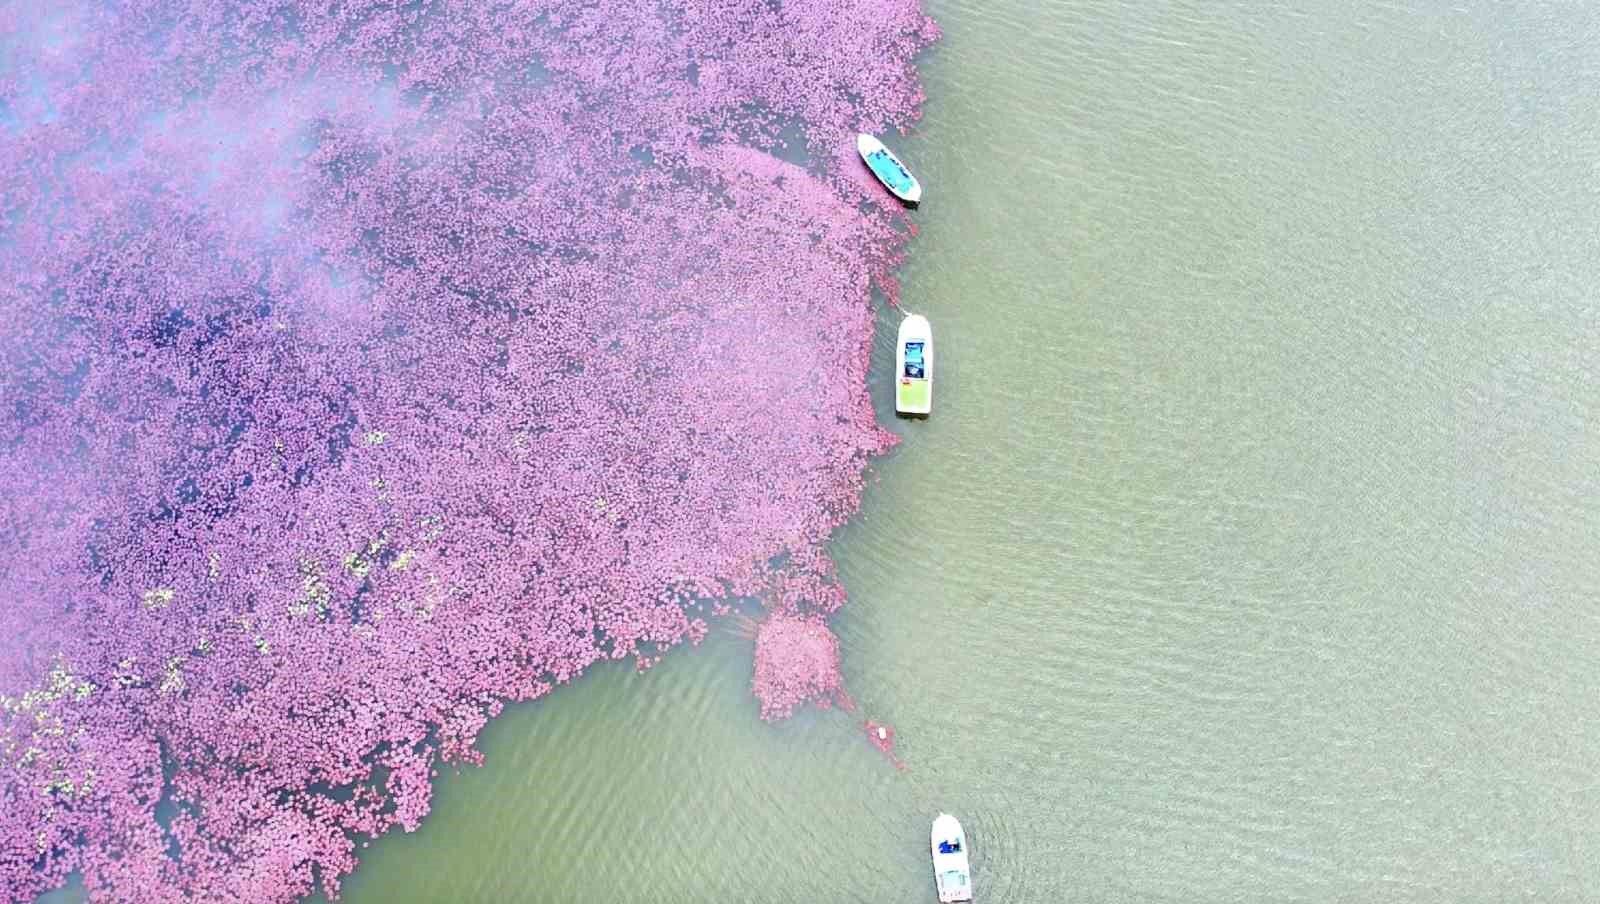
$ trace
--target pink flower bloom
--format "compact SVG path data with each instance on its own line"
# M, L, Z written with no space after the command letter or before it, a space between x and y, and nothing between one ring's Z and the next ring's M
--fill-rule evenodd
M476 737L507 700L533 700L606 658L654 664L668 648L704 637L703 613L761 593L775 612L759 630L756 689L768 718L838 694L837 644L820 619L844 603L825 542L858 505L866 459L891 447L866 394L875 286L894 299L904 220L852 159L851 133L911 123L921 98L910 60L937 35L914 0L786 5L780 15L762 0L709 7L638 2L440 3L436 14L382 0L50 4L0 3L0 487L0 748L0 901L27 901L79 871L95 901L296 901L319 886L334 897L367 838L421 825L440 764L481 763Z

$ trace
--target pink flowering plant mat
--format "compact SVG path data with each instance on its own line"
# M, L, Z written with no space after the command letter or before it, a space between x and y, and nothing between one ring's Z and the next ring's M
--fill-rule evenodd
M858 505L867 459L891 446L866 393L874 286L891 298L907 225L854 157L853 133L909 126L922 100L912 61L937 35L915 0L501 2L357 0L0 0L0 851L0 902L25 902L79 872L94 901L293 901L319 888L335 897L363 838L420 825L439 764L479 761L475 737L506 702L537 698L606 658L651 663L668 648L703 636L708 604L747 596L765 602L753 687L768 718L838 693L837 644L823 620L845 600L823 544Z

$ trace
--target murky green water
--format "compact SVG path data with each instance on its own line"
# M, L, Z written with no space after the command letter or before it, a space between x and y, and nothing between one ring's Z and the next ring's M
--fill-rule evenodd
M617 667L506 715L485 733L488 767L440 780L435 809L420 832L376 842L347 888L347 901L696 902L933 901L927 823L942 807L968 824L980 901L1571 901L1600 899L1600 313L1600 8L1589 4L1187 3L931 2L948 36L926 62L927 118L918 136L895 144L929 187L905 280L908 307L933 319L941 360L934 418L912 424L834 548L854 600L838 620L850 688L868 713L896 724L909 772L895 774L841 713L809 713L777 727L760 724L748 693L750 642L724 630L642 677ZM892 323L884 320L875 389L887 416Z

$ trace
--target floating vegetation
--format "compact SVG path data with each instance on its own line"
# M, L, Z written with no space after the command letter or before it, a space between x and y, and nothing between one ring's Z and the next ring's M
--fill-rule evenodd
M364 838L421 824L438 764L480 761L475 739L504 701L534 699L606 658L650 662L705 633L697 601L764 600L756 689L769 719L838 691L837 646L822 619L845 601L825 551L831 532L857 509L867 459L891 447L866 393L875 285L892 300L906 214L884 208L850 148L853 134L909 124L921 98L911 61L937 34L914 0L855 3L457 2L243 0L51 5L49 29L32 26L39 4L0 0L0 178L7 185L0 234L0 540L0 902L30 901L78 872L95 900L148 904L190 899L294 902L319 890L336 897ZM155 816L161 800L180 808L169 838ZM341 800L328 779L369 790Z

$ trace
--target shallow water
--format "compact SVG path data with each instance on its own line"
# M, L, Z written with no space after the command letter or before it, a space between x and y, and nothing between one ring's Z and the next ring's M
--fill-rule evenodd
M601 668L541 702L511 710L484 733L487 767L444 779L422 831L375 842L346 888L346 901L932 901L927 822L943 808L967 823L981 901L1588 900L1600 895L1600 669L1597 406L1600 160L1600 10L1509 4L1411 10L1389 4L933 3L946 37L923 64L929 100L920 133L891 143L928 187L904 280L908 307L933 319L940 354L934 418L895 426L905 437L833 547L854 601L837 619L848 683L866 713L895 724L908 772L895 773L842 713L811 711L777 727L759 723L748 690L751 642L726 629L644 675ZM877 398L889 418L892 314L878 340Z

